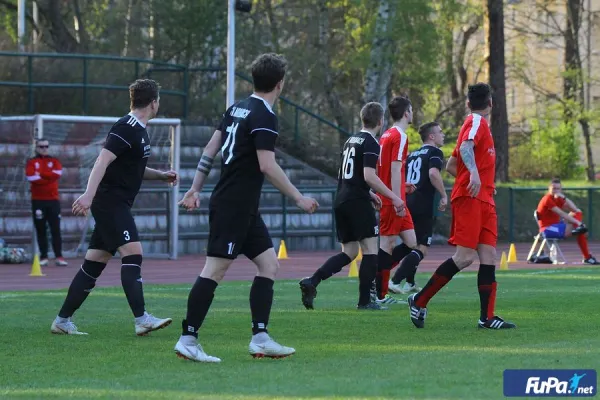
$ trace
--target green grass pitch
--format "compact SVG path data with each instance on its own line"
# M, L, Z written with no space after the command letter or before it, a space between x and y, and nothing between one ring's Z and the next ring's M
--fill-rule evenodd
M300 292L296 281L277 282L270 328L275 339L297 350L293 357L281 360L251 359L247 350L251 332L248 302L249 282L227 282L219 287L200 337L205 351L224 360L219 364L201 364L178 359L173 352L191 285L163 286L148 285L145 289L148 311L160 316L171 316L175 323L146 337L135 337L132 317L120 287L96 289L74 318L78 326L90 336L54 336L48 329L67 291L1 292L2 326L0 333L0 399L77 398L86 399L335 399L497 399L502 398L502 372L508 368L551 369L597 369L600 365L600 338L597 319L600 300L600 269L582 267L558 269L498 272L497 314L518 324L517 330L485 331L476 328L479 306L475 272L460 273L430 304L425 329L417 330L409 321L407 305L391 306L387 312L356 311L357 281L349 278L332 279L320 285L314 311L306 311L300 303ZM417 275L418 282L424 284L430 273Z

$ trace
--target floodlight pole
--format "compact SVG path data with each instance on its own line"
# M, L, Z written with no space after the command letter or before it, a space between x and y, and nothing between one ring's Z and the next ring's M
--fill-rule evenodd
M228 0L228 26L227 49L227 80L226 103L226 108L228 108L234 103L235 95L235 0Z
M18 20L17 25L18 43L19 51L24 53L25 49L24 45L25 39L25 24L26 20L25 19L26 13L25 0L18 0Z

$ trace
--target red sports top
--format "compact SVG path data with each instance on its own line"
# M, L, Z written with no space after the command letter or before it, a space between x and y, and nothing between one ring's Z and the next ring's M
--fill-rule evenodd
M58 185L58 181L62 174L62 166L59 160L53 157L47 156L39 156L29 159L26 165L26 177L31 185L31 196L32 200L59 200Z
M537 207L538 221L540 227L540 231L543 231L545 228L558 223L561 221L561 217L559 215L552 211L552 208L557 207L563 210L566 200L562 197L555 197L551 194L545 194L540 201Z
M470 196L467 187L470 181L470 173L463 162L459 149L464 140L474 140L474 151L475 161L481 182L481 189L476 199L495 205L494 198L495 180L495 162L496 158L493 138L487 121L480 114L471 114L466 119L460 131L455 149L452 154L457 160L457 174L451 196L452 200L461 197Z
M405 164L408 153L408 136L397 127L393 126L384 133L380 139L380 153L377 171L378 176L387 187L392 191L391 178L391 170L392 162L399 161L402 163L400 176L401 182L400 189L402 201L406 201L405 184L404 175L405 177ZM383 195L380 195L383 205L392 205L392 201Z

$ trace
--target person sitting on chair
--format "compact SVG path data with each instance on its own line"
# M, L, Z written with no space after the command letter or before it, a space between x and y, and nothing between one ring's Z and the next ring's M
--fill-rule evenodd
M577 236L577 241L584 258L583 262L587 264L598 264L598 262L589 252L587 237L587 228L583 222L583 218L581 210L569 199L563 193L560 179L556 178L550 182L548 193L541 198L536 211L540 232L548 239L563 239L572 235Z

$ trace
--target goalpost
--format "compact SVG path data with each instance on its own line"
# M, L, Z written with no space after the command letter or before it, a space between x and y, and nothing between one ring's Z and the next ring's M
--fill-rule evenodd
M50 142L49 154L59 159L63 167L63 173L59 181L59 189L62 213L61 228L63 239L63 252L66 258L85 254L93 222L91 214L86 217L74 216L70 210L71 205L85 190L92 167L103 145L110 128L120 117L102 117L39 114L31 116L0 117L0 170L4 169L4 174L0 174L0 206L2 210L0 232L5 241L23 244L31 241L32 253L38 253L37 242L31 214L29 183L25 178L25 163L34 154L33 139L46 139ZM179 182L169 187L165 182L144 181L132 209L146 257L177 259L178 251ZM151 142L152 152L147 167L163 170L171 169L180 172L180 147L181 119L157 118L151 120L147 127ZM49 234L49 254L53 253Z

